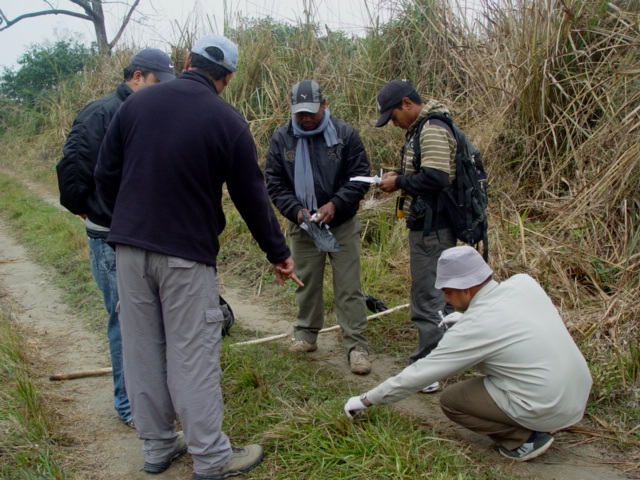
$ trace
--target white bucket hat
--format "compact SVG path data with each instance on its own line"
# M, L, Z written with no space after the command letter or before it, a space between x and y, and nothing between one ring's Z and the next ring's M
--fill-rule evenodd
M448 288L463 290L479 285L492 275L493 271L475 249L469 246L458 246L447 249L443 252L438 260L435 287L439 289Z

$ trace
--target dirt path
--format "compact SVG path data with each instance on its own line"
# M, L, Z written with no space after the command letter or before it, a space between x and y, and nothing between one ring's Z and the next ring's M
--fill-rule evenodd
M10 306L12 316L27 333L29 347L41 365L42 376L38 386L62 418L61 430L72 458L76 459L76 479L150 479L141 469L143 458L136 432L120 423L111 405L112 385L110 376L50 383L48 374L109 366L105 339L87 331L81 320L59 301L63 294L48 281L49 273L29 260L25 251L11 236L5 224L0 219L0 287L3 303ZM514 478L532 478L566 480L592 480L633 478L622 474L602 458L599 450L583 436L560 432L550 453L528 464L518 464L513 467ZM423 425L439 435L469 446L471 451L484 453L491 462L505 462L488 440L454 425L443 416L437 406L437 395L417 395L398 404L397 408L418 418ZM342 349L336 341L336 334L330 333L320 337L318 351L308 356L320 368L330 367L342 372L350 382L357 382L364 392L403 367L397 361L381 355L372 355L374 370L368 377L358 377L349 373ZM291 331L290 322L268 312L254 299L248 299L235 289L227 286L223 294L235 311L237 325L263 332L265 336ZM191 479L190 460L188 456L178 461L165 473L153 478Z

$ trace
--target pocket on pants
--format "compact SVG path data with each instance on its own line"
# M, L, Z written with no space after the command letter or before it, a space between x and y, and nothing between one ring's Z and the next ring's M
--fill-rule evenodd
M222 311L218 307L218 309L211 308L205 310L205 323L210 324L221 323L224 318Z
M222 311L218 308L207 308L204 313L205 315L205 323L204 330L206 333L205 338L208 339L204 342L215 356L219 353L220 345L222 341L222 329L224 317Z
M191 268L196 265L196 261L184 259L179 257L167 256L168 266L170 268L183 268L187 269Z

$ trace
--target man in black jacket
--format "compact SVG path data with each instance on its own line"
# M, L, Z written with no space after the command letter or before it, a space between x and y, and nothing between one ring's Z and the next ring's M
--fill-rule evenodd
M97 196L93 174L98 158L99 149L109 124L116 111L130 94L153 84L175 78L172 61L168 55L158 49L143 49L133 56L130 63L124 70L124 79L114 92L87 104L74 121L63 148L63 157L56 166L60 195L60 203L70 211L84 219L88 238L90 260L93 276L102 294L109 317L107 329L113 373L114 391L114 407L121 420L129 426L134 427L129 400L127 396L122 365L122 344L119 318L116 309L118 301L115 255L114 250L107 244L106 239L111 221L110 212Z
M369 175L370 165L361 140L354 128L330 114L319 85L314 80L302 80L294 86L291 93L292 120L274 133L267 158L265 172L269 194L277 209L290 221L291 247L297 268L296 272L305 285L304 289L298 288L296 294L298 309L293 344L289 350L300 354L317 350L316 337L324 322L323 282L326 257L328 253L333 272L333 288L338 320L343 332L343 343L353 374L369 374L371 367L368 357L368 343L364 336L367 323L365 298L361 289L360 239L361 225L356 216L360 203L368 189L368 184L349 180L353 177ZM311 236L303 230L316 226L311 224L328 225L339 246L339 251L320 251Z
M220 248L219 237L225 227L222 197L223 185L275 271L279 284L289 277L301 285L293 272L294 264L268 197L262 173L258 165L256 147L246 120L220 96L237 70L238 48L224 36L206 34L193 47L181 76L172 82L163 83L133 95L116 113L105 136L95 173L98 195L114 213L108 240L116 245L125 366L127 385L137 429L144 442L145 472L162 473L174 459L189 450L193 458L194 480L221 479L250 470L260 463L263 453L259 444L234 449L221 428L224 410L220 384L221 376L220 355L223 315L220 308L216 258ZM185 437L174 428L178 417Z

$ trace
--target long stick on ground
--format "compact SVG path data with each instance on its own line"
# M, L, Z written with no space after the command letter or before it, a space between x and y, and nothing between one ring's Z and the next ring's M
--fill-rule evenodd
M288 337L290 334L286 332L285 334L281 334L254 340L246 341L232 344L231 346L238 346L253 345L271 342ZM368 321L409 307L409 304L405 304L368 316L367 319ZM325 333L339 329L340 328L339 324L331 327L326 328L319 331L320 334Z
M91 377L112 374L112 368L108 367L109 368L104 368L66 373L49 375L49 380L54 381L68 380L73 379ZM253 340L235 343L230 346L238 346L253 345L271 342L288 337L290 333L286 333ZM404 304L366 317L368 321L409 307L409 304ZM319 333L325 333L339 329L339 325L333 326L320 330Z
M53 381L66 380L89 377L100 376L105 375L112 374L112 367L104 368L82 371L58 374L53 374L49 375L49 380Z

